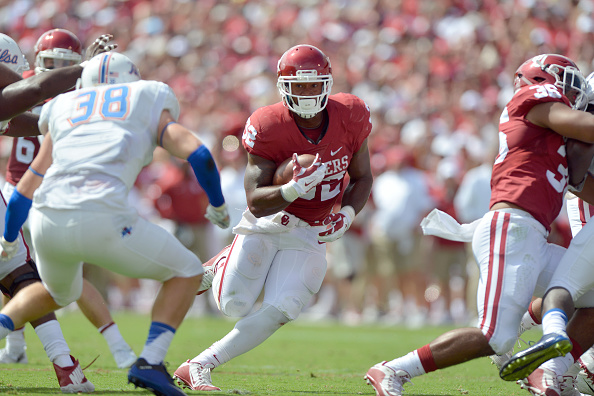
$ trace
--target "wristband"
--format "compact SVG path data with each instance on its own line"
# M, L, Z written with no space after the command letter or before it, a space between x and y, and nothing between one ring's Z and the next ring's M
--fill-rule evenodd
M44 174L42 174L33 169L30 165L28 168L29 172L30 171L34 174L42 178L44 178Z
M342 207L340 211L347 218L349 222L347 223L350 225L354 219L356 214L354 209L352 206L348 205L343 207Z
M285 201L290 202L292 202L299 198L299 195L295 187L294 187L297 183L293 180L292 180L287 183L281 186L280 191L282 196Z
M210 152L206 146L202 145L195 150L186 160L190 163L199 183L206 193L210 204L214 207L219 207L225 203L221 188L220 180L220 176L214 160Z

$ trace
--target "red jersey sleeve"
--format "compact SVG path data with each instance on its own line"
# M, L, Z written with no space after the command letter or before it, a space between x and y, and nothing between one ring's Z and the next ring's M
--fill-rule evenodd
M527 86L518 91L506 106L500 118L499 131L499 153L494 164L491 182L492 192L490 206L498 202L509 202L526 210L549 230L552 222L558 215L562 207L564 194L567 188L568 170L564 137L553 130L534 125L525 118L528 113L535 105L548 102L559 102L570 106L569 101L551 84Z

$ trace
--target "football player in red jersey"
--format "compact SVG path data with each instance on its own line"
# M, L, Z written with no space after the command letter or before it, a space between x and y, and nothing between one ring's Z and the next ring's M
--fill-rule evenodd
M136 355L123 338L108 309L107 304L99 291L89 281L85 280L83 293L77 303L84 314L105 338L118 368L125 368L131 366L136 360ZM42 34L37 41L35 47L35 71L29 70L23 72L23 78L29 78L35 75L52 70L81 64L83 47L77 36L65 29L52 29ZM7 163L6 182L2 190L2 194L8 201L20 179L27 170L40 149L41 136L20 136L13 139L12 149ZM0 363L13 363L24 362L26 344L24 338L23 327L8 336L5 349L0 350ZM30 249L32 248L28 223L24 223L23 236ZM18 126L11 125L5 132L11 136L19 135ZM33 114L39 114L41 105L32 109Z
M84 69L79 65L67 67L22 81L21 73L29 69L29 65L16 42L6 35L0 33L0 132L8 136L39 135L37 124L38 116L26 111L45 100L73 87ZM85 376L78 361L71 356L55 314L51 313L31 322L55 370L61 390L65 393L94 392L94 386ZM11 260L0 264L0 289L5 296L13 297L28 285L39 282L40 278L27 245L19 237L17 246L18 252ZM112 47L107 45L111 35L96 40L89 49L89 53L101 52ZM16 362L26 363L27 359L23 348L23 353L15 357ZM2 196L0 211L6 212L6 202ZM2 358L8 359L7 350L2 350Z
M210 371L261 344L284 324L296 319L320 287L326 271L326 244L341 237L368 199L373 181L367 144L367 138L371 131L370 112L366 104L355 95L343 93L330 95L333 80L330 59L321 51L312 45L297 45L284 52L277 65L278 87L282 100L278 103L260 108L248 118L241 141L248 153L248 163L244 181L248 207L234 231L236 235L231 245L206 265L204 277L212 280L203 280L202 290L211 286L219 308L227 316L242 317L228 334L209 348L180 366L174 375L180 385L194 390L211 391L220 389L211 383ZM317 154L318 160L304 170L297 162L293 166L293 179L284 185L271 185L277 166L295 154ZM265 294L262 306L253 312L255 302L263 289ZM333 206L340 201L341 210L332 214ZM344 190L343 185L347 173L351 180Z
M477 224L472 241L473 252L480 269L480 280L477 292L478 319L477 327L456 329L445 333L426 345L394 360L381 362L370 368L365 377L379 395L402 395L403 385L414 377L484 356L507 353L516 341L520 322L533 296L542 296L565 251L563 247L547 243L547 236L552 222L560 212L570 176L572 180L581 180L579 176L569 174L565 142L565 137L594 143L594 116L583 111L587 102L585 91L585 80L574 62L562 55L544 54L529 59L517 69L514 80L515 94L502 112L499 127L500 152L495 160L492 172L490 210ZM544 381L533 381L524 385L539 393ZM560 394L556 376L556 394ZM575 391L572 386L567 392Z

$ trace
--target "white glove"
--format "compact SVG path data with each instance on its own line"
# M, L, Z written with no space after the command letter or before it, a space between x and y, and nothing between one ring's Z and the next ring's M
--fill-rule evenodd
M226 203L223 203L220 207L215 207L209 204L206 210L205 218L209 220L212 224L216 225L224 230L230 226L230 218L227 207Z
M8 261L12 259L17 253L19 248L18 243L18 237L15 241L11 242L6 241L3 236L0 239L0 248L1 246L0 259L2 261Z
M316 154L314 161L308 168L303 168L299 163L297 159L298 157L295 152L293 155L293 179L289 182L281 186L281 193L284 199L288 202L292 202L304 195L317 186L324 178L326 169L326 165L322 163L319 154Z
M345 206L337 213L332 213L324 219L323 224L327 227L326 231L319 233L318 240L322 242L332 242L340 238L349 228L355 216L355 209L351 206Z

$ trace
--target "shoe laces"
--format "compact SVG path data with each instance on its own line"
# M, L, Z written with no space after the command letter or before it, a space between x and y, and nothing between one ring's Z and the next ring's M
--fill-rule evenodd
M407 382L412 384L411 377L407 372L403 370L399 369L395 370L393 375L388 376L388 384L391 389L396 389L402 392L403 386Z
M594 375L582 361L579 362L581 370L585 373L587 379L594 381Z

